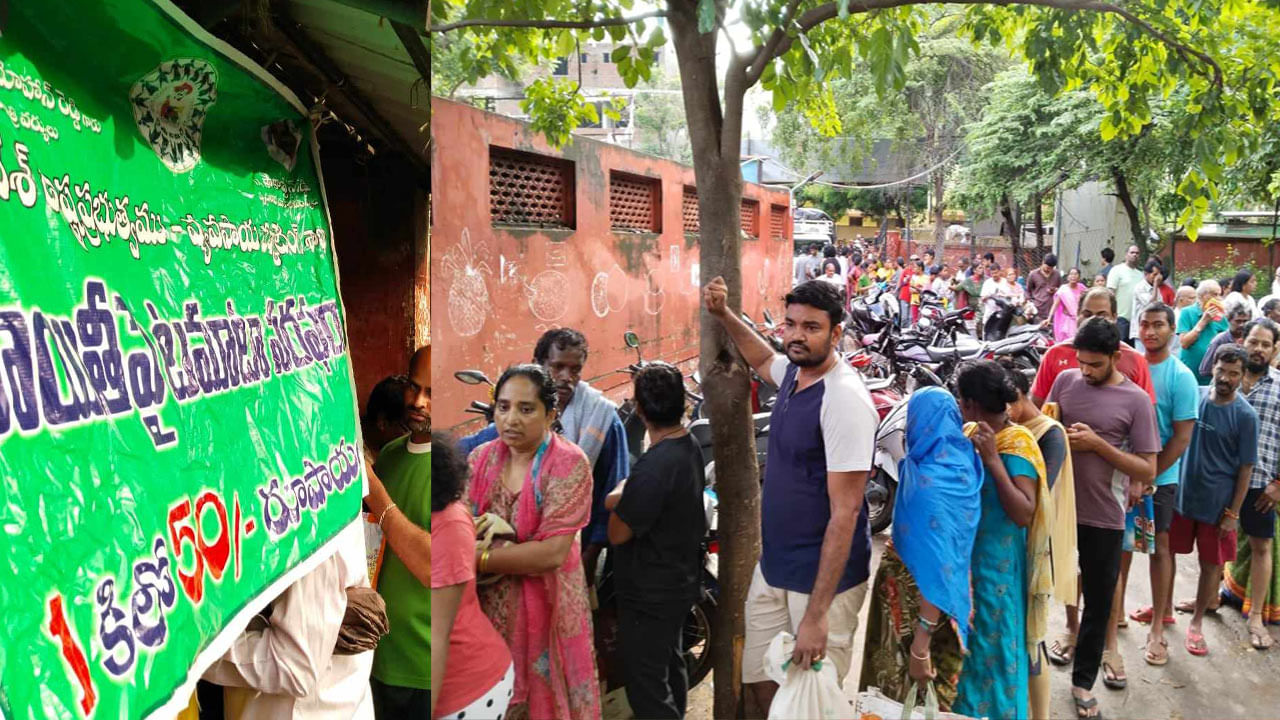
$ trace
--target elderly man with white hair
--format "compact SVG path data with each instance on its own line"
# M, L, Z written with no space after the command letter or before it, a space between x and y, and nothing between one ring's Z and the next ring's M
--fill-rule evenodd
M1217 281L1206 280L1201 282L1197 288L1197 304L1184 309L1179 317L1177 329L1181 346L1180 360L1197 375L1197 383L1202 386L1209 384L1211 377L1199 372L1200 365L1215 337L1229 328L1227 317L1221 298L1221 287Z

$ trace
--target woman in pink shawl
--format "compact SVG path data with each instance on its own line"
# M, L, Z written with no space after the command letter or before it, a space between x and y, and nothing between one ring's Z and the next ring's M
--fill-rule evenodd
M1068 272L1067 281L1056 292L1048 320L1051 319L1054 339L1055 343L1070 339L1075 336L1077 328L1077 316L1079 301L1086 289L1080 282L1080 269L1072 267Z
M495 387L495 422L500 438L477 448L469 458L473 477L467 496L477 517L491 512L515 529L514 542L497 542L477 554L477 574L501 577L478 591L481 607L511 648L516 674L508 719L553 720L602 716L594 653L592 623L578 535L589 519L592 496L592 470L582 450L550 430L556 414L556 390L551 376L539 365L522 365L507 369Z

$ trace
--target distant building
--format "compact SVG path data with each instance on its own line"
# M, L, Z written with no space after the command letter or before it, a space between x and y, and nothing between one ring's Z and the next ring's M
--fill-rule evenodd
M525 88L534 81L549 76L581 82L582 94L596 106L601 121L577 129L574 134L630 147L635 141L633 100L637 90L627 88L611 56L617 45L610 42L588 42L572 55L559 57L553 63L533 68L520 84L495 75L459 89L455 94L457 99L481 100L477 104L486 110L517 119L528 120L528 116L519 105L525 97ZM674 63L674 53L660 48L655 53L658 67L655 71L655 76ZM615 98L623 98L625 102L620 109L620 117L616 120L605 117L604 108L613 104Z

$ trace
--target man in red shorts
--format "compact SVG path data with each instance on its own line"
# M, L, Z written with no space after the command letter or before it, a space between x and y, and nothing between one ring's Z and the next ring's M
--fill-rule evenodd
M1066 340L1052 347L1043 358L1031 390L1031 398L1037 407L1042 407L1056 377L1065 370L1079 368L1076 352L1071 340ZM1142 352L1122 343L1117 368L1119 372L1137 385L1151 396L1153 405L1156 401L1149 366ZM1093 287L1081 299L1078 311L1078 322L1082 325L1089 317L1101 317L1111 322L1116 322L1117 304L1115 294L1105 287Z
M1187 632L1185 647L1191 655L1202 656L1209 652L1201 631L1203 616L1217 591L1222 565L1235 558L1239 515L1257 457L1258 419L1255 409L1237 391L1245 375L1246 360L1243 349L1233 344L1220 347L1214 357L1212 389L1202 387L1199 416L1183 462L1177 509L1170 530L1170 549L1175 554L1188 554L1198 546L1200 571L1194 614Z

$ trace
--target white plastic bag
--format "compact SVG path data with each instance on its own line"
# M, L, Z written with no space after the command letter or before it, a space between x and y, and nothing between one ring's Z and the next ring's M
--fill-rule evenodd
M813 664L818 669L797 667L790 661L795 643L794 636L782 631L772 640L764 658L764 669L767 675L780 686L770 708L769 720L846 720L853 717L853 705L840 688L834 662L828 658Z
M952 713L939 711L935 688L932 683L927 683L923 705L917 706L919 684L913 683L909 690L906 703L900 703L883 695L876 686L859 693L856 707L857 717L863 720L870 720L876 718L883 720L971 720L965 716Z

